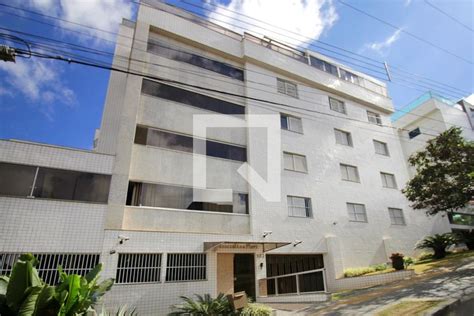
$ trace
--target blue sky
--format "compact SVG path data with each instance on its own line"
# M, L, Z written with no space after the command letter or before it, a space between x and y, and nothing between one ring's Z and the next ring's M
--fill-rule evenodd
M423 0L409 0L366 1L344 0L356 7L402 28L401 32L359 13L335 0L300 0L270 1L233 0L220 2L227 10L210 5L204 10L173 0L175 4L208 16L217 23L230 22L237 28L235 18L243 19L242 15L235 15L232 11L251 16L268 23L264 25L266 31L247 24L239 26L256 33L266 33L292 44L306 46L310 43L305 38L316 39L379 61L385 61L389 64L433 80L445 83L459 90L454 91L444 86L435 86L432 82L416 83L438 89L444 94L453 97L470 95L474 89L473 75L474 69L473 65L411 37L404 32L414 34L465 59L473 61L474 49L473 27L474 14L473 2L468 0L430 0L428 1L468 27L463 26L431 7ZM109 71L55 61L31 59L19 60L17 64L0 62L0 139L19 139L87 149L91 149L95 129L99 127L106 93L109 75ZM113 36L122 15L133 19L136 13L136 5L126 0L50 0L0 1L2 3L61 18L62 22L23 11L0 6L0 27L69 42L113 53ZM397 109L403 106L430 88L414 86L413 81L420 78L410 75L406 77L399 77L389 84L389 92ZM285 38L281 29L272 35L270 24L290 31ZM304 41L294 33L305 35ZM76 23L95 27L84 28ZM110 61L110 57L106 56L100 60ZM313 40L314 45L325 46ZM355 67L360 71L371 73L363 69ZM0 28L0 33L8 32Z

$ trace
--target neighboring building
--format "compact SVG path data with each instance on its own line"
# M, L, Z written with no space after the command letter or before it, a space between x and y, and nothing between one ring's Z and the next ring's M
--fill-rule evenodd
M106 298L108 306L133 305L141 315L166 313L170 305L179 302L179 295L230 293L243 290L260 301L316 301L326 299L324 293L345 288L339 279L344 269L386 262L392 252L413 253L414 244L424 236L449 230L449 222L443 217L428 218L421 212L411 210L400 190L409 177L405 156L397 131L391 127L390 116L394 112L385 84L316 53L295 50L270 40L235 33L171 6L148 0L151 5L140 5L136 22L124 21L120 27L113 66L196 86L192 87L115 72L111 74L101 127L96 134L94 151L83 151L15 141L0 141L0 208L1 212L0 273L6 271L18 253L28 251L43 255L43 276L61 262L69 271L84 272L99 260L105 263L104 277L116 277L116 284ZM281 168L267 170L266 134L257 128L211 128L206 141L193 138L193 114L227 114L231 122L245 122L239 114L276 114L281 120ZM281 175L281 202L268 202L238 174L238 169L246 161L262 176ZM206 146L207 188L193 188L193 148L197 143ZM232 192L233 203L223 203L216 196L221 192ZM228 96L195 87L213 88L234 94ZM261 103L255 99L270 100L275 104Z
M457 126L462 128L462 135L466 140L474 141L474 106L464 99L457 102L454 102L431 92L427 92L397 112L392 117L393 125L399 129L399 135L405 157L406 160L414 153L422 149L426 146L426 142L435 137L430 135L438 135L453 126ZM465 230L474 228L474 208L472 204L455 213L448 215L452 231ZM412 176L414 174L414 170L411 166L409 170Z

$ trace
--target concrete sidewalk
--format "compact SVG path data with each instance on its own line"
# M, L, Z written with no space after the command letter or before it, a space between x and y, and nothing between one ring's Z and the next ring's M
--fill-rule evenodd
M457 302L464 298L464 300L458 304L459 310L466 310L465 305L473 302L465 299L474 296L474 259L470 258L463 259L455 266L447 268L441 268L418 275L412 278L366 289L356 290L346 294L339 300L323 303L314 304L291 312L292 315L375 315L389 305L405 300L410 299L443 300L445 304ZM474 311L469 314L474 315Z

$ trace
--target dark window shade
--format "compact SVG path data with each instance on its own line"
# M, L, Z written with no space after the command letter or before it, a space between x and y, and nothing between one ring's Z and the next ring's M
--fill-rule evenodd
M271 277L307 271L324 268L324 264L322 255L266 255L267 271L267 277Z
M181 51L168 47L164 44L151 40L148 43L148 51L150 52L166 58L191 64L235 79L242 81L244 80L244 73L242 70L225 63L214 60L194 54Z
M39 170L34 192L35 197L43 198L69 200L106 203L108 199L108 196L111 176L105 175L72 171L47 168L39 168Z
M198 154L206 154L207 156L227 159L239 161L247 161L247 157L246 148L207 140L195 139L192 137L143 127L137 126L135 141L138 144L147 145L192 153L194 148L194 140L200 143L199 148L206 148L206 152L197 151ZM201 146L203 141L205 142L205 146Z
M409 138L412 139L421 134L421 132L419 128L416 128L414 129L407 134L409 134Z
M245 107L229 102L225 101L201 94L187 90L149 80L143 79L141 92L148 95L154 96L173 101L211 111L224 114L235 115L239 114L241 115L245 114Z
M25 197L30 195L33 184L35 174L37 167L31 166L14 164L6 163L0 163L0 195L21 196Z

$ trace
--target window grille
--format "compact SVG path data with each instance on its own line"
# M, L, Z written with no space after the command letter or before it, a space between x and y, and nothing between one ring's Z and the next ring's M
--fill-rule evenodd
M162 254L157 253L119 253L116 275L116 284L125 283L152 283L160 281L161 263Z
M291 82L278 78L277 79L277 89L279 93L285 94L292 97L297 98L298 98L298 94L297 87L296 83Z
M166 280L168 282L176 282L193 281L206 280L206 253L171 253L167 255Z
M36 268L40 277L48 284L57 284L61 280L59 279L58 266L62 267L64 272L68 274L76 274L84 276L94 268L99 262L100 254L65 253L33 253L33 254L39 262ZM0 253L0 275L8 275L11 273L13 266L20 256L20 253Z

